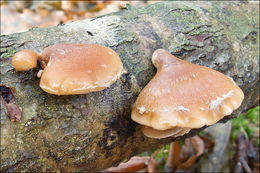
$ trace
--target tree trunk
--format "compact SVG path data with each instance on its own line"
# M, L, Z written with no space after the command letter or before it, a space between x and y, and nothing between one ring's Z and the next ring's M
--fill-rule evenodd
M157 48L163 48L183 59L218 70L233 78L236 83L243 89L245 96L242 106L230 116L224 118L223 122L256 105L259 100L258 90L259 82L259 2L182 2L161 2L138 9L128 8L112 14L92 19L88 19L48 28L33 28L27 32L1 36L1 87L8 87L13 90L16 102L22 110L22 118L20 122L10 122L3 104L1 108L1 171L11 172L16 171L96 171L115 165L121 161L146 150L159 147L173 140L179 140L198 133L201 129L192 130L188 135L176 138L169 138L161 140L150 139L143 136L139 126L130 119L131 107L141 90L151 79L156 71L151 62L151 55ZM24 72L16 72L11 64L11 57L18 51L22 49L32 49L40 52L47 46L59 43L96 43L110 47L119 54L124 65L125 72L117 82L110 87L102 91L84 95L62 96L51 95L42 91L39 86L39 80L36 76L37 69Z

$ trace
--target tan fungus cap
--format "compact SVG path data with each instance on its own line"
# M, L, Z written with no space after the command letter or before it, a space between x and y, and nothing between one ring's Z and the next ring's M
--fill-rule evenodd
M221 119L225 116L230 114L241 105L244 95L242 91L232 79L217 71L203 66L193 64L175 57L165 50L159 49L154 52L151 60L157 69L157 73L154 77L141 92L134 105L131 116L133 120L143 125L143 132L149 137L161 138L171 136L171 132L174 136L182 135L187 132L192 128L199 128L205 125L212 125ZM163 132L163 135L155 134ZM175 128L181 128L182 132L178 129Z
M122 72L123 67L120 58L115 51L107 47L102 46L93 44L60 44L56 45L50 46L43 50L41 58L41 62L46 65L42 74L40 83L40 87L45 91L52 94L60 95L83 94L95 91L99 91L113 84L120 76Z
M35 52L32 50L21 50L14 55L12 59L12 64L14 68L18 71L26 71L36 67L37 65L37 59L39 58L39 54Z

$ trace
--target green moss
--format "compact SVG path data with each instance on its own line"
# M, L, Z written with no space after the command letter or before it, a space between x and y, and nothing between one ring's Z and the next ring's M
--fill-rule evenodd
M7 48L1 48L1 52L7 52Z
M244 34L248 34L251 31L254 26L255 25L259 25L258 20L259 22L259 15L256 13L260 11L258 10L252 10L248 11L244 5L240 5L239 8L235 8L232 10L230 10L230 11L224 8L211 8L209 9L210 15L217 19L220 22L224 24L229 26L228 30L233 32L229 32L231 37L234 38L241 40L247 35ZM241 18L245 18L248 20L241 20ZM228 6L228 4L224 4L227 6ZM236 17L239 16L241 17Z
M1 48L1 52L6 52L2 54L1 57L2 58L9 58L13 56L17 51L16 49L10 49L12 48L9 49L5 48Z
M247 113L248 118L255 124L259 126L259 120L260 122L259 116L260 118L259 114L259 110L260 106L258 106L254 108L249 110Z
M0 67L4 67L5 65L5 63L0 63Z
M158 161L163 158L167 159L168 157L169 150L170 148L170 144L168 144L164 146L160 151L155 158L157 161Z
M243 131L247 133L249 137L252 137L254 133L257 129L257 127L256 126L252 126L252 122L253 123L258 126L259 126L259 106L256 107L251 109L245 114L241 114L239 117L232 120L232 127L231 140L233 143L236 138L238 133Z

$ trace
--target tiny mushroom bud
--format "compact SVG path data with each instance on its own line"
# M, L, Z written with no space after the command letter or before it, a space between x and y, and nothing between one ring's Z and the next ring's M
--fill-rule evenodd
M147 84L138 97L134 105L131 116L133 120L143 125L142 130L145 135L152 138L163 138L171 136L177 137L189 132L193 128L200 128L206 125L211 125L217 122L225 116L230 114L241 105L244 98L243 91L234 83L232 79L217 71L203 66L193 64L175 57L165 50L159 49L153 53L152 60L153 64L157 68L157 72L153 79Z
M60 44L56 45L50 46L43 50L42 55L40 59L44 67L44 70L41 75L40 87L45 91L52 94L61 95L84 94L95 91L99 91L104 89L108 87L114 83L120 76L122 72L123 68L122 62L116 52L111 49L110 48L94 44Z
M12 59L12 64L14 68L18 71L26 71L31 69L37 67L37 61L39 57L39 54L32 50L21 50L14 55Z

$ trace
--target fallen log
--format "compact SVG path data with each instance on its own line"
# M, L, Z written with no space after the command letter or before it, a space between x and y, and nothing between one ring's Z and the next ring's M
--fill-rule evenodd
M171 141L180 140L198 133L201 129L192 130L189 134L176 138L169 138L161 140L150 139L143 136L139 126L130 119L131 107L141 90L154 75L156 71L151 62L151 55L156 49L161 48L168 50L174 55L191 62L209 67L222 72L231 77L244 90L245 98L241 107L231 115L224 118L221 122L225 122L257 104L259 99L259 2L178 2L161 2L138 9L130 8L112 14L91 19L87 19L53 27L43 28L32 28L27 32L1 36L1 91L11 89L14 94L11 96L14 101L22 110L22 117L20 122L12 122L8 117L3 104L1 104L1 172L25 171L29 172L34 171L60 171L64 172L77 171L95 171L105 169L141 152L153 148L157 148ZM10 63L13 55L18 51L24 49L31 49L40 52L47 46L60 43L94 43L104 45L113 49L119 54L124 65L125 72L117 82L105 90L85 95L59 96L48 94L42 91L39 86L39 80L37 76L37 69L31 70L24 73L16 72Z

